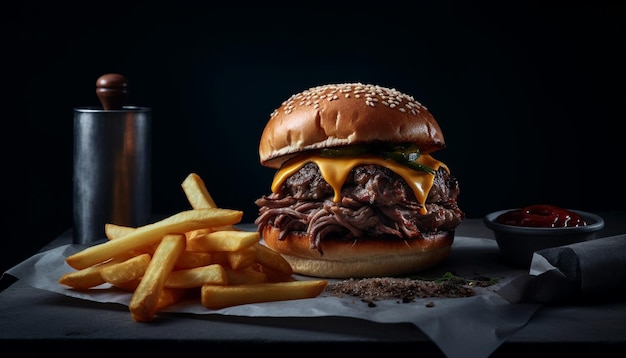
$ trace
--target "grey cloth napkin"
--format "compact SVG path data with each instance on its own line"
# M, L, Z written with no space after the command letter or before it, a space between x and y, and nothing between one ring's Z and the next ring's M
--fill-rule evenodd
M626 234L622 234L593 240L536 251L533 255L529 273L515 277L497 292L512 303L525 302L552 303L565 300L621 294L626 291Z

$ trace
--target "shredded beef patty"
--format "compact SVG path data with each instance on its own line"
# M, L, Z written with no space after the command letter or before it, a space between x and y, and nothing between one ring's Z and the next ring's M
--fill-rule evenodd
M457 205L459 190L458 180L441 167L436 173L434 182L426 201L427 215L420 214L421 204L417 202L412 190L401 177L387 168L374 165L355 166L342 187L342 200L338 204L333 201L334 192L331 186L323 179L317 166L309 162L295 174L286 180L279 193L273 193L256 200L255 204L260 207L259 216L255 222L258 226L261 233L266 225L279 228L282 234L289 232L299 231L310 236L310 248L316 249L323 255L323 240L344 240L353 241L366 238L411 239L426 237L431 233L454 230L464 218L464 214Z

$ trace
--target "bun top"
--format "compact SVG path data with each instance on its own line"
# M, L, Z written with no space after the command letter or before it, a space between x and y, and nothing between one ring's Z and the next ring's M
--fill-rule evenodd
M430 153L445 147L443 135L437 122L428 110L411 96L392 89L376 85L357 83L344 83L342 84L330 84L314 87L293 95L271 114L262 134L259 147L260 163L265 166L278 169L287 160L300 152L315 149L358 144L379 143L415 143L422 153Z

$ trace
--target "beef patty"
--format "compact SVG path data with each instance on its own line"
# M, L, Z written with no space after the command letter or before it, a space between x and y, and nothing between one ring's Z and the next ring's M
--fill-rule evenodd
M422 238L427 238L429 234L454 230L464 218L464 214L457 205L459 190L458 180L442 167L436 172L433 185L426 200L427 215L419 213L422 206L416 199L412 190L400 176L387 168L375 165L364 165L355 167L350 173L342 188L342 201L333 202L334 190L323 178L317 166L313 163L307 163L296 173L287 179L278 193L263 196L255 201L259 209L259 215L255 222L262 233L264 226L270 225L279 229L281 233L298 232L309 235L311 248L316 249L323 255L323 240L365 240L369 238L396 240Z

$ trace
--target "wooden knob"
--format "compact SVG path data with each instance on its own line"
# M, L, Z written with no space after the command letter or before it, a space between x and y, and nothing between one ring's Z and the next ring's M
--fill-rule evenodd
M96 93L102 105L105 110L117 110L122 109L128 96L128 80L123 76L116 73L104 74L96 80Z

